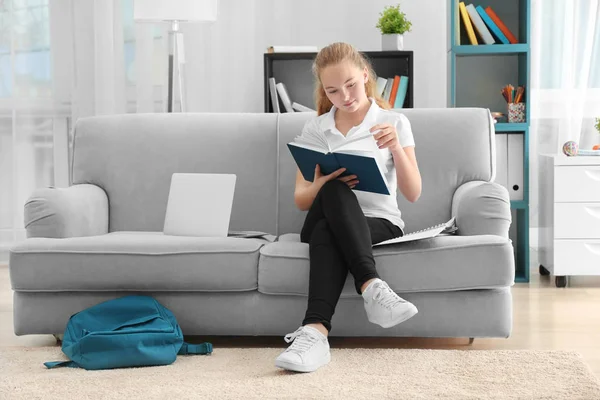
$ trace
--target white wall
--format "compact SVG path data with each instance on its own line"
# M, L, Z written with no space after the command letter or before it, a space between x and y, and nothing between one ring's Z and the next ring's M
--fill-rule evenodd
M187 63L188 111L237 112L263 112L263 54L269 45L314 45L320 48L336 41L344 41L352 44L362 51L381 51L381 34L375 26L380 13L386 5L393 4L387 1L305 0L300 2L288 0L220 0L218 21L209 25L185 26ZM447 0L429 0L425 6L420 0L402 0L401 7L413 24L412 32L405 35L405 50L414 50L414 107L446 107L447 91Z

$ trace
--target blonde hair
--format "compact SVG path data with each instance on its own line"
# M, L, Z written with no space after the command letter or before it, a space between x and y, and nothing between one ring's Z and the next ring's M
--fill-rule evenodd
M320 115L329 112L333 105L326 95L320 77L321 72L325 67L338 64L345 61L349 61L362 70L366 67L368 72L368 79L365 85L366 96L373 98L380 107L386 109L391 108L388 102L383 99L376 89L376 77L371 64L367 57L355 49L352 45L341 42L336 42L321 49L318 53L312 65L312 71L315 78L315 102L317 110L317 114Z

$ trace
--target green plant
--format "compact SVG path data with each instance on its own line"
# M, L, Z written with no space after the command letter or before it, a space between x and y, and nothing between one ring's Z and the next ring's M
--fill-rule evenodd
M400 6L399 4L395 6L388 6L380 13L380 17L376 26L380 30L382 34L403 34L406 32L410 32L412 24L406 17L405 13L400 11Z
M600 133L600 117L598 117L597 119L596 117L596 122L595 126L596 130Z

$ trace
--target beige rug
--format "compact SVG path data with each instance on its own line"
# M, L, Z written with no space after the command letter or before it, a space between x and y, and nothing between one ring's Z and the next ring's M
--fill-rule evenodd
M62 399L272 399L475 399L600 399L600 385L577 353L564 351L467 350L375 349L332 349L332 363L316 372L307 374L287 372L274 367L274 360L283 348L216 348L211 356L180 356L174 364L167 366L98 371L64 368L49 370L43 366L43 362L65 359L59 347L24 348L20 347L0 347L0 399Z

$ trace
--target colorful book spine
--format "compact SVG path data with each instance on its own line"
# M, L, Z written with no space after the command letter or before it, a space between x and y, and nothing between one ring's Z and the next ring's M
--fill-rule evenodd
M393 83L392 90L391 92L389 101L390 107L394 107L395 102L398 91L399 81L400 83L400 77L396 75L394 78Z
M484 9L479 4L476 9L484 23L487 25L491 32L498 40L504 44L510 44L507 38L493 21L488 15Z
M401 76L399 85L396 97L393 108L403 108L408 87L408 83L409 79L407 76Z
M466 6L466 7L472 22L479 35L483 40L486 44L490 45L496 43L490 32L485 25L483 21L475 9L472 3Z
M498 27L506 37L509 41L512 44L516 44L519 42L516 38L492 9L492 8L488 6L485 10L487 14L491 19Z
M459 9L462 20L470 41L472 45L478 45L478 42L469 16L464 2L460 2L459 5Z

